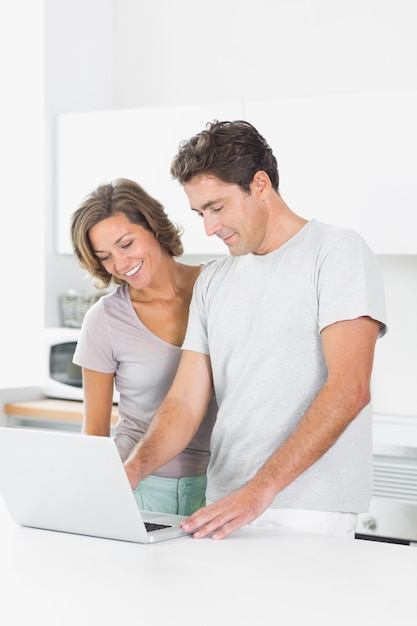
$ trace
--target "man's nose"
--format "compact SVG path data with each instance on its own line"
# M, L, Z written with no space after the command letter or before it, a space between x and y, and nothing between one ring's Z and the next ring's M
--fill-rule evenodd
M209 236L215 235L219 231L221 226L217 217L215 213L208 212L203 215L205 232Z

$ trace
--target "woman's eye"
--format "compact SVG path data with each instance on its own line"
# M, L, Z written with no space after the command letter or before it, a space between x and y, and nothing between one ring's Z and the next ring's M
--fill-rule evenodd
M131 246L132 242L128 242L130 243L127 243L123 245L122 246L123 249L125 249Z

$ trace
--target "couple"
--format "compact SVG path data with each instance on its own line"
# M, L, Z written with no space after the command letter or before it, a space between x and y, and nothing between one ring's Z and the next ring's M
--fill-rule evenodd
M183 186L192 210L201 217L207 235L221 237L230 254L196 268L175 261L183 252L178 230L169 220L160 204L132 181L122 180L97 188L74 214L71 228L74 251L80 265L92 274L98 287L120 285L114 292L101 298L86 314L74 359L83 369L85 400L84 433L109 436L113 380L120 392L119 419L115 440L140 508L187 514L184 529L197 537L224 538L245 524L283 527L354 538L357 513L368 509L372 486L372 460L370 383L376 339L386 332L383 282L373 254L358 233L301 217L291 210L280 195L277 161L266 141L248 121L215 122L180 146L170 171Z

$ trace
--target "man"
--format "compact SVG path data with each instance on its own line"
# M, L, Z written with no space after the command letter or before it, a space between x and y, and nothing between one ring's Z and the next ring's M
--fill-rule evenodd
M147 434L124 465L132 487L185 448L203 418L214 385L219 410L211 441L211 458L208 470L207 502L211 503L191 516L182 526L194 536L221 539L247 523L286 526L307 531L353 537L358 513L368 509L372 485L372 463L370 385L376 339L386 331L383 283L373 254L357 233L297 216L279 195L279 180L276 159L263 137L247 121L216 122L181 146L170 171L182 183L192 209L202 217L207 235L221 237L231 254L207 267L196 282L180 366L169 393L154 418Z

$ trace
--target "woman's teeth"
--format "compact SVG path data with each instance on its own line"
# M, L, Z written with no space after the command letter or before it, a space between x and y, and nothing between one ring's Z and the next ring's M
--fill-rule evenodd
M142 267L143 261L140 263L124 275L128 277L134 276L133 275L137 272L138 272L141 267Z

